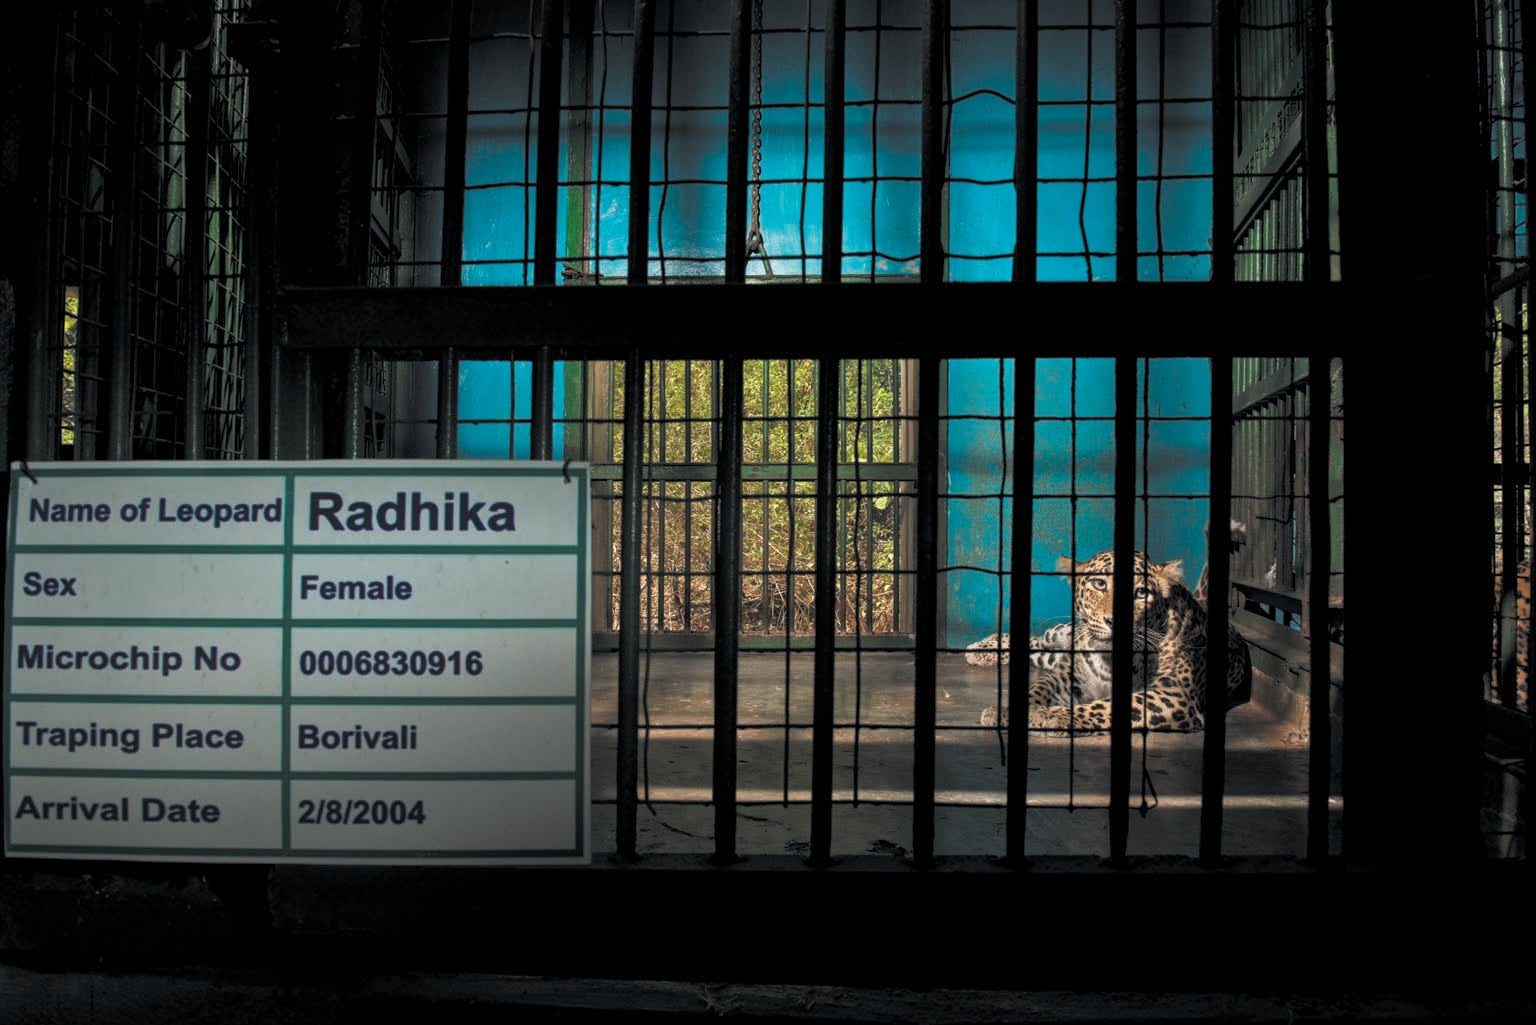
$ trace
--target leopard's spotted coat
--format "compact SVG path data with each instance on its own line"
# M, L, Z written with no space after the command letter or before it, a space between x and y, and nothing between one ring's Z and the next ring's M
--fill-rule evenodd
M1207 690L1206 609L1183 582L1180 562L1154 563L1137 551L1132 575L1136 588L1132 628L1133 672L1130 718L1133 725L1162 730L1203 729ZM1109 728L1111 698L1110 653L1113 630L1113 551L1104 551L1080 564L1064 557L1057 568L1071 574L1076 631L1063 624L1048 631L1030 654L1029 725L1052 729L1099 730ZM1247 645L1235 631L1230 632L1225 699L1227 708L1249 700L1253 670ZM1009 710L988 707L981 715L982 725L1006 724ZM989 653L995 662L1000 647L994 640Z

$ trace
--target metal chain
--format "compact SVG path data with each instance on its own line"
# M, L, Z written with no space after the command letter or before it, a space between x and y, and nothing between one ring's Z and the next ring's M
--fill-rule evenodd
M760 226L762 158L762 110L763 64L762 46L763 8L762 0L753 0L753 69L751 137L751 161L750 220L746 251L749 260L754 253L762 255L765 276L773 277L772 263L768 257Z

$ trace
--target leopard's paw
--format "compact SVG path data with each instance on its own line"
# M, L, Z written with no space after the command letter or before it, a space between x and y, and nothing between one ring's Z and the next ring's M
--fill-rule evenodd
M1070 708L1063 706L1031 706L1029 716L1029 723L1031 727L1055 731L1067 731L1072 725L1072 717Z
M983 639L966 645L965 660L972 665L985 666L1007 665L1009 661L1009 635L1005 633L995 633Z
M986 706L980 714L980 725L987 727L1007 727L1009 723L1009 712L1007 706L1003 706L1000 711L996 706Z

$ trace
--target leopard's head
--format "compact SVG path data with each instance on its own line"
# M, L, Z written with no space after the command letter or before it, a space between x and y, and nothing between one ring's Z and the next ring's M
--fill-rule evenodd
M1076 622L1095 640L1107 645L1113 636L1114 558L1112 551L1104 551L1081 563L1064 556L1057 561L1058 571L1070 575ZM1155 647L1167 625L1169 600L1174 588L1183 583L1181 559L1159 564L1152 562L1139 550L1135 555L1132 578L1135 589L1133 601L1133 644L1134 648Z

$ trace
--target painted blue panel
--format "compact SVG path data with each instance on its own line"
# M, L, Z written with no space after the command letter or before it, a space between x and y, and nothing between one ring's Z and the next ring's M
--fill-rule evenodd
M1092 18L1104 30L1052 32L1040 54L1038 274L1041 280L1112 280L1116 275L1112 3L1094 0ZM862 31L874 16L874 3L849 5L843 243L846 276L918 273L921 37L914 31ZM691 3L675 7L676 28L709 32L659 39L653 91L658 108L651 174L674 183L651 189L650 272L668 278L722 274L725 164L726 113L718 108L725 93L725 4ZM1035 531L1032 549L1034 630L1067 617L1068 587L1053 573L1058 555L1085 557L1111 545L1114 375L1112 361L1052 359L1038 363L1035 414L1046 418L1036 427ZM1156 32L1142 32L1139 93L1194 101L1138 109L1138 168L1138 182L1138 279L1202 280L1209 272L1210 174L1207 31L1175 29L1165 33L1170 60L1158 66ZM1010 276L1015 210L1013 188L1014 50L1009 33L959 32L955 37L948 146L948 276L954 280L1005 280ZM766 36L760 222L777 276L819 273L822 155L820 38L794 33ZM951 419L948 428L947 516L946 643L958 646L995 629L1007 587L997 560L1009 552L1010 514L995 496L1011 483L1011 432L994 419ZM1153 418L1138 435L1150 446L1139 488L1159 497L1138 503L1137 542L1159 560L1182 558L1191 579L1203 564L1208 421L1209 411L1207 368L1201 360L1153 362L1143 393ZM526 283L531 277L531 176L536 117L478 114L470 123L465 229L466 284ZM528 364L474 363L461 365L461 416L504 422L460 427L464 455L527 455L527 425L508 431L508 414L526 420L531 389ZM600 182L622 181L628 172L630 63L618 42L598 53L602 130L592 169ZM1008 361L952 361L946 402L953 416L1012 416L1012 367ZM626 274L630 193L625 185L604 184L588 191L599 272L620 279ZM507 59L475 73L472 101L477 110L526 106L528 64L507 41ZM886 24L917 25L922 5L906 0L884 0ZM1082 23L1085 4L1044 5L1044 23ZM624 31L630 4L602 4L611 31ZM767 4L768 26L797 27L799 14ZM1080 325L1052 325L1053 330L1091 332L1093 310L1085 308ZM556 418L566 415L562 375L556 372ZM1006 22L1007 4L975 16ZM1022 323L989 328L1025 333L1036 326ZM664 4L657 28L664 28L674 8Z
M465 361L460 363L459 402L459 444L461 458L529 459L531 450L530 430L532 383L532 363L517 360L509 374L507 361ZM555 422L552 433L553 451L558 458L564 447L565 425L560 422L564 405L564 363L557 361L554 366L553 399ZM510 426L507 421L509 407L518 423ZM501 421L479 424L475 420ZM512 443L509 453L509 430Z
M1114 362L1106 359L1052 360L1037 364L1036 416L1045 418L1036 423L1035 514L1031 569L1037 574L1032 587L1032 633L1070 618L1070 588L1055 573L1058 556L1070 555L1080 560L1113 546ZM1179 559L1191 585L1205 562L1204 526L1207 514L1209 419L1209 388L1208 366L1201 360L1156 360L1138 378L1138 396L1144 396L1153 418L1138 422L1138 492L1159 496L1136 503L1136 546L1161 562ZM1006 554L1013 530L1009 507L992 496L947 499L951 569L946 575L946 624L949 645L957 646L1008 625L1007 578L998 573L998 543ZM1003 438L995 420L960 419L949 421L950 495L991 496L1011 484L1012 425ZM950 415L964 417L1013 415L1012 361L965 360L949 362Z

